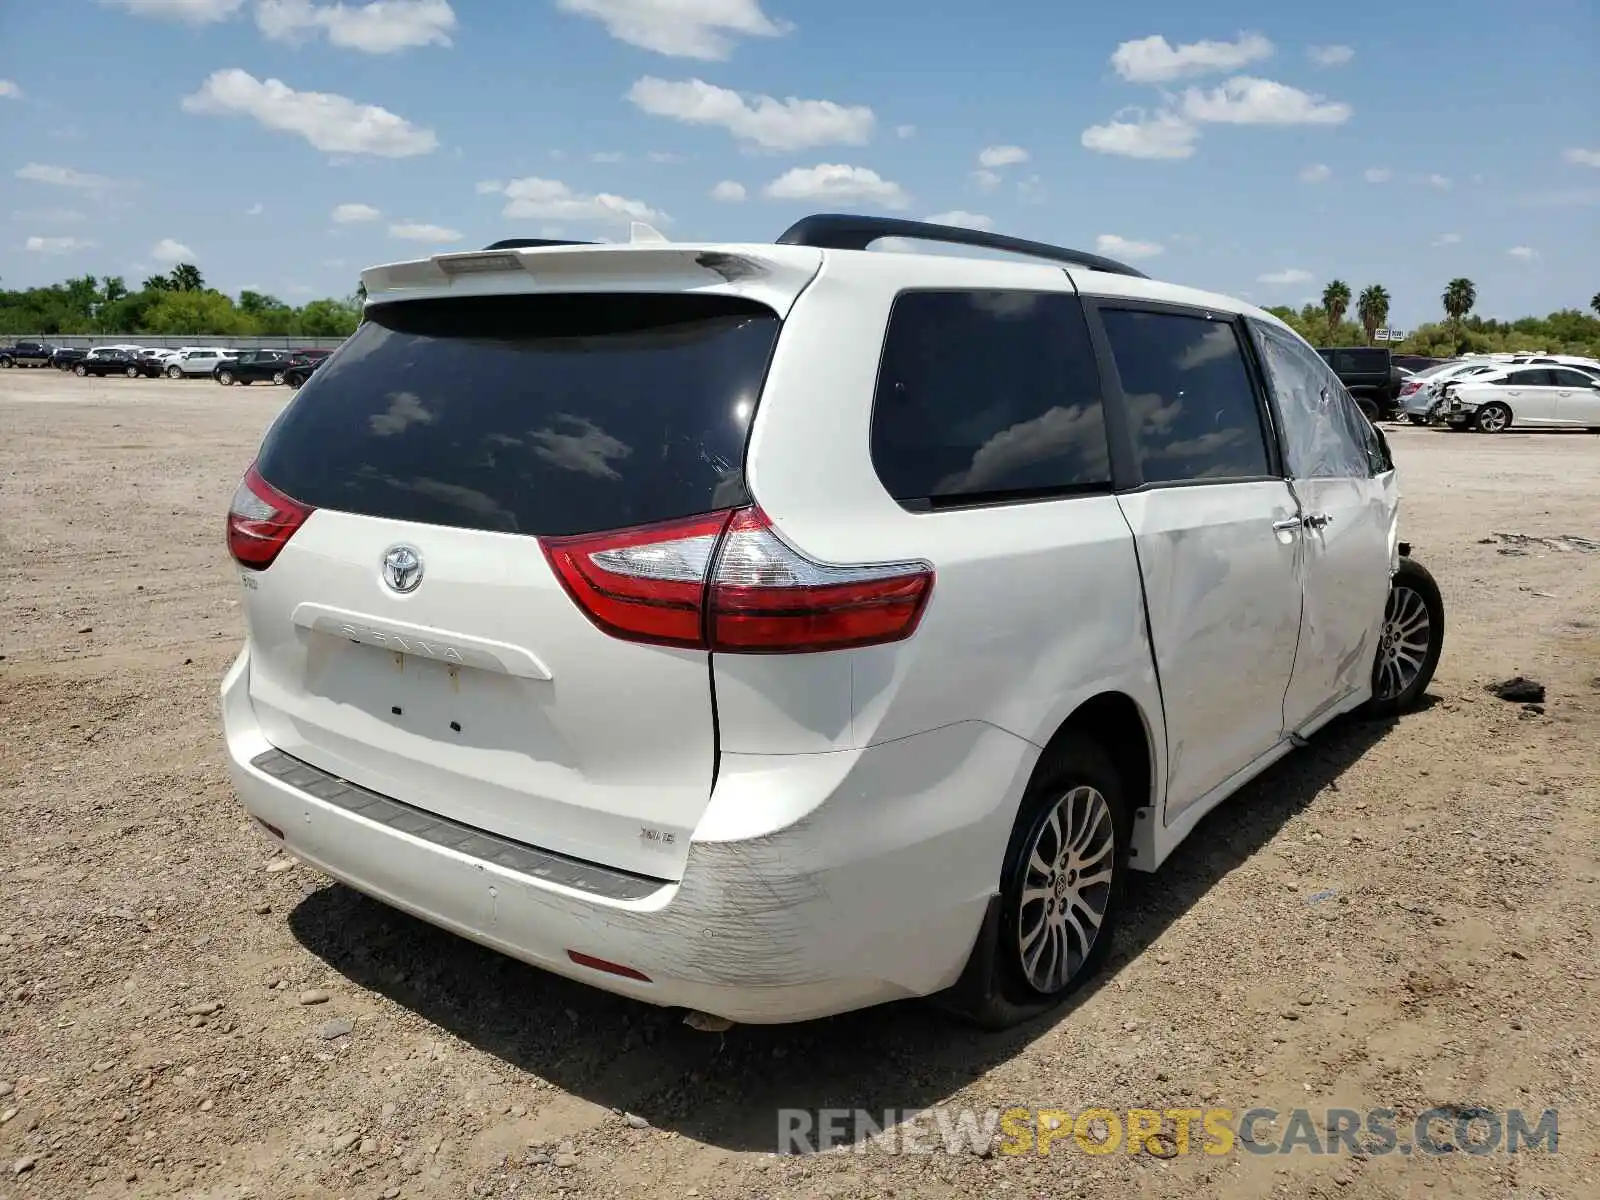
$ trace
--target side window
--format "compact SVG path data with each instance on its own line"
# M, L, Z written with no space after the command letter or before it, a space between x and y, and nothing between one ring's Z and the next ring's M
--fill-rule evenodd
M1508 373L1504 381L1504 385L1510 387L1527 387L1548 386L1552 385L1551 372L1544 369L1522 369Z
M1109 488L1110 474L1100 383L1081 303L1075 295L1047 292L958 290L908 292L897 298L891 311L872 415L871 456L882 484L903 507L919 509Z
M1563 388L1589 387L1595 382L1593 378L1578 370L1557 367L1551 370L1555 385Z
M1286 465L1291 478L1366 478L1387 469L1387 458L1365 419L1337 377L1313 351L1290 332L1254 320L1249 323L1260 351L1262 363L1283 423Z
M1271 472L1258 402L1233 324L1204 317L1102 307L1101 314L1123 390L1144 483L1257 478Z

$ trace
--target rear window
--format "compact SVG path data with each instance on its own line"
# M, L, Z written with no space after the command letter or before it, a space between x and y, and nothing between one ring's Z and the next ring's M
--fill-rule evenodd
M304 504L403 521L535 535L587 533L691 515L744 502L743 465L746 436L779 328L777 314L754 302L726 296L591 294L420 300L370 306L359 330L304 386L264 442L257 468L269 482Z
M1318 351L1337 373L1374 373L1387 371L1390 364L1388 352L1383 350L1353 349L1337 349L1329 351Z

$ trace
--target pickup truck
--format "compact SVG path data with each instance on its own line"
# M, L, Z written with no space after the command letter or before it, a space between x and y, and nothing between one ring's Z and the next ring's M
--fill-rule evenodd
M1402 373L1393 363L1389 349L1369 347L1317 348L1317 353L1325 360L1370 420L1389 419L1393 417L1403 383Z
M53 347L37 341L22 341L10 346L0 347L0 368L25 367L42 367L50 364Z

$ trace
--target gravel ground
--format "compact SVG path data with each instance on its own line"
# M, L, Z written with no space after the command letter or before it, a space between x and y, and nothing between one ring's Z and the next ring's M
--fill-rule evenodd
M243 633L221 536L224 507L283 391L10 371L0 383L0 1195L245 1197L678 1196L726 1197L1419 1196L1568 1198L1599 1194L1596 911L1600 911L1600 553L1582 539L1600 537L1600 438L1579 434L1462 435L1395 427L1406 492L1404 532L1441 581L1449 611L1449 636L1429 707L1392 726L1345 724L1326 732L1210 817L1137 896L1105 977L1063 1012L1003 1036L958 1029L918 1004L799 1026L696 1033L674 1016L551 978L391 912L280 857L248 827L226 781L214 693ZM778 1107L1182 1107L1208 1102L1226 1106L1396 1108L1404 1119L1437 1104L1561 1111L1558 1154L1089 1156L1062 1142L1049 1157L975 1153L775 1155ZM1483 685L1521 673L1548 685L1541 713L1488 696Z

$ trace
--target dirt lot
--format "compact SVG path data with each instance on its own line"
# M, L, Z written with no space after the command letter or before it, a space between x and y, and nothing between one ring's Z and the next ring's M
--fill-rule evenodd
M1431 706L1391 727L1351 724L1328 731L1212 816L1136 897L1105 979L1065 1012L1005 1036L975 1034L911 1004L793 1028L692 1032L675 1017L546 976L394 914L300 865L273 872L273 848L247 826L225 780L214 692L241 639L234 578L222 547L222 512L259 436L287 394L164 381L80 381L50 372L10 371L0 380L0 1195L253 1197L670 1196L734 1197L1421 1196L1573 1198L1600 1195L1597 913L1600 899L1600 554L1562 537L1600 538L1600 438L1576 434L1478 436L1402 428L1391 435L1406 483L1406 533L1443 585L1451 623ZM1064 1140L1050 1154L776 1155L778 1107L1169 1108L1396 1108L1403 1122L1433 1105L1560 1111L1560 1152L1422 1155L1086 1155ZM1483 683L1521 673L1544 681L1550 696L1539 714L1485 695ZM1283 1138L1288 1120L1257 1126L1257 1138Z

